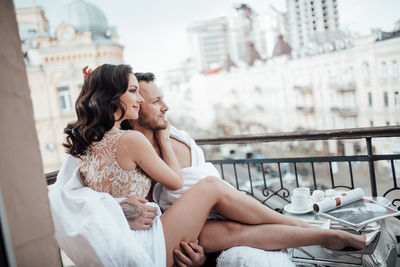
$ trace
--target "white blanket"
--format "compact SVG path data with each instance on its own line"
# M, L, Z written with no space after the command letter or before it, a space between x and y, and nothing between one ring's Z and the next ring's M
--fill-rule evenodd
M100 193L82 185L79 175L79 168L77 159L68 155L57 177L57 181L49 193L49 197L55 229L55 236L60 248L66 253L77 266L165 266L166 262L164 235L160 219L161 211L155 203L148 204L157 207L158 214L149 230L131 230L117 200L107 193Z
M191 152L191 167L184 168L182 169L183 179L183 185L182 189L178 190L170 190L160 184L156 184L153 191L153 198L160 206L163 211L167 210L183 193L195 184L200 180L208 176L213 176L220 177L219 173L214 166L210 163L206 163L202 149L200 148L190 136L189 134L184 131L179 130L172 126L171 127L171 137L175 138L185 144L190 148Z

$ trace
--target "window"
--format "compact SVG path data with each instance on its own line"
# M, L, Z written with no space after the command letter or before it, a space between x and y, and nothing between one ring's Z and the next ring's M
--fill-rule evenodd
M348 73L349 77L348 77L351 82L354 83L354 72L352 67L351 66L348 70Z
M399 74L398 65L397 61L392 61L392 77L397 78Z
M68 112L72 111L72 103L69 88L67 87L60 87L57 89L57 93L60 107L61 112L65 113Z
M387 69L386 64L387 63L383 62L381 64L381 78L386 79L387 77Z
M364 76L364 80L366 81L370 81L370 68L368 63L366 61L363 65Z
M389 106L388 96L388 92L383 92L384 102L384 106L387 107Z
M373 104L372 101L372 93L370 92L368 92L368 104L371 108Z
M399 107L400 105L399 92L397 91L395 92L394 93L394 105L395 107Z

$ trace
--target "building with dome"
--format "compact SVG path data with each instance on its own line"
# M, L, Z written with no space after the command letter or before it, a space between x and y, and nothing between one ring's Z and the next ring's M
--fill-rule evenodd
M109 26L104 13L96 6L83 0L74 0L60 8L59 19L60 23L56 27L55 31L51 32L43 10L38 7L16 9L16 12L25 60L33 105L34 115L45 172L59 169L66 155L62 143L66 140L63 131L68 122L75 120L74 103L81 89L83 81L82 68L88 65L91 69L104 63L117 64L123 63L123 46L119 44L115 28Z

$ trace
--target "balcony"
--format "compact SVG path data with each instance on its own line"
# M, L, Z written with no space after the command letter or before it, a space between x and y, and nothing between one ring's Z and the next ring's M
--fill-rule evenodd
M362 187L365 193L374 197L380 196L387 198L395 209L400 210L399 186L400 168L400 153L375 154L378 142L371 142L386 137L395 138L400 136L400 126L386 127L360 128L339 130L309 131L223 137L219 138L199 139L195 141L205 149L207 158L207 151L215 151L216 146L231 146L235 144L244 145L261 145L285 143L290 142L298 144L304 144L314 141L328 141L341 143L346 140L365 142L365 153L361 155L362 149L357 150L357 155L341 156L335 156L328 153L316 156L284 157L269 157L254 153L246 153L241 157L233 159L224 159L222 155L217 156L221 158L209 160L219 171L222 178L239 190L253 197L262 203L280 212L286 204L290 203L291 193L294 188L301 186L308 186L311 190L332 188L340 190L347 190ZM46 175L48 185L54 183L56 179L57 171ZM381 170L383 164L390 166L384 175ZM362 165L367 172L359 172ZM400 236L396 236L399 241Z
M294 86L294 90L298 91L299 92L304 95L308 94L312 94L313 92L313 87L310 83L310 85L296 85Z
M307 114L314 113L315 111L314 107L304 106L298 105L297 107L296 105L296 110L299 111L300 111Z
M329 87L339 93L341 93L352 92L356 90L356 85L354 81L348 82L339 82L335 80L329 82Z
M331 111L338 114L339 116L344 117L353 117L358 116L358 108L356 107L333 107L332 106Z

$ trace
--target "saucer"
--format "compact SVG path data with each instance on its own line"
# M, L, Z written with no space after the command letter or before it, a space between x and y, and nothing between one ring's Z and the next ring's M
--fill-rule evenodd
M284 210L287 212L294 214L305 214L310 212L313 211L312 204L309 205L307 209L302 210L298 211L299 210L294 210L292 204L288 204L284 206Z

